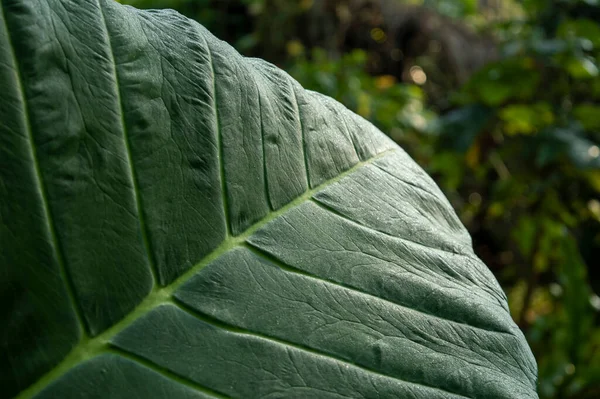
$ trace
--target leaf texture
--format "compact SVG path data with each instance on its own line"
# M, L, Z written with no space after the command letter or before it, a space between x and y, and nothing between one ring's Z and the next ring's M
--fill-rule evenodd
M397 146L367 122L325 96L303 89L283 71L259 59L245 59L196 23L170 11L140 11L109 0L2 0L0 16L0 259L0 384L3 396L51 398L277 397L318 398L536 398L536 364L523 336L509 316L505 295L485 265L474 255L469 236L435 183Z

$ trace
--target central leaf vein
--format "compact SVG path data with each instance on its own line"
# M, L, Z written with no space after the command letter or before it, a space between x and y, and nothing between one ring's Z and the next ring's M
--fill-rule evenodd
M162 304L172 301L172 294L182 285L206 266L226 252L240 245L244 245L247 239L259 229L271 221L305 202L310 200L313 195L328 186L335 183L364 166L395 151L394 148L381 153L370 159L358 163L348 170L312 189L308 190L301 196L276 211L270 213L235 237L229 236L214 250L193 267L183 274L169 285L165 286L156 285L149 295L132 311L118 322L100 334L92 338L86 337L54 368L42 377L35 383L20 393L16 399L31 398L44 389L47 385L60 378L78 363L92 358L106 351L110 348L109 344L111 339L128 327L139 318Z

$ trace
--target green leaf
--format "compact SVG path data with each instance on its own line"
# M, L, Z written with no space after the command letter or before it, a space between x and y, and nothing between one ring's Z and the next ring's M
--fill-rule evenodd
M600 169L600 157L598 145L584 136L582 130L582 126L578 124L573 123L565 128L556 127L552 127L545 130L541 135L544 144L541 147L540 154L538 154L538 162L542 165L559 155L563 155L567 157L575 167L584 170L589 170L591 171Z
M591 104L587 103L583 103L577 105L573 107L573 114L586 130L600 130L600 118L598 117L600 114L600 105Z
M537 369L529 347L508 313L506 298L492 274L474 254L469 236L438 187L406 154L378 130L331 99L303 89L285 73L261 60L245 59L194 22L170 11L141 11L107 0L4 0L0 14L0 250L2 313L0 319L0 384L4 396L50 398L213 397L534 398Z
M566 39L571 39L576 38L589 40L593 44L594 48L600 46L600 28L595 21L588 19L577 19L575 20L567 20L560 24L557 30L557 36Z
M511 99L526 100L532 98L538 88L541 78L540 74L536 67L534 60L528 57L513 57L494 62L475 73L463 89L466 93L474 96L474 99L490 107L496 107Z
M595 62L591 57L583 56L569 57L564 63L566 69L570 75L576 79L585 79L597 77L599 73L599 69Z
M440 130L442 133L442 139L444 143L444 148L451 148L461 152L466 152L472 145L476 138L490 120L493 112L488 108L477 104L475 105L468 105L452 111L442 117Z
M552 124L555 119L551 106L547 103L540 102L533 104L513 104L503 107L499 112L500 119L505 122L504 127L508 135L525 134L532 134Z

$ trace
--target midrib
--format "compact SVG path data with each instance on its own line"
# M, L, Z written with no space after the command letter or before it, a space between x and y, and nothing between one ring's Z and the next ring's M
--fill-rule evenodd
M160 305L169 302L174 292L182 285L206 266L226 252L235 247L241 245L253 234L259 229L276 218L307 201L316 193L324 188L337 182L358 169L396 150L392 149L383 152L365 161L358 163L351 168L337 176L307 191L301 196L279 209L270 213L247 229L241 234L235 237L229 236L215 249L194 266L167 286L161 287L157 285L139 305L122 319L111 327L94 337L84 337L58 365L44 375L29 387L18 394L16 399L22 399L34 397L48 385L61 377L73 367L79 363L92 358L104 352L110 347L110 340L128 327L136 320Z

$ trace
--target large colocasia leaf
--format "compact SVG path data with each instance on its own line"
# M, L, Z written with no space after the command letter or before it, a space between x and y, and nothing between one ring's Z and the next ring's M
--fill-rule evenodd
M535 398L536 365L523 336L509 316L506 299L493 276L473 253L469 236L439 189L402 150L367 122L327 97L304 90L280 69L260 60L243 58L196 23L173 12L142 12L109 0L1 0L0 27L0 396L27 398L206 398L210 397L383 398Z

